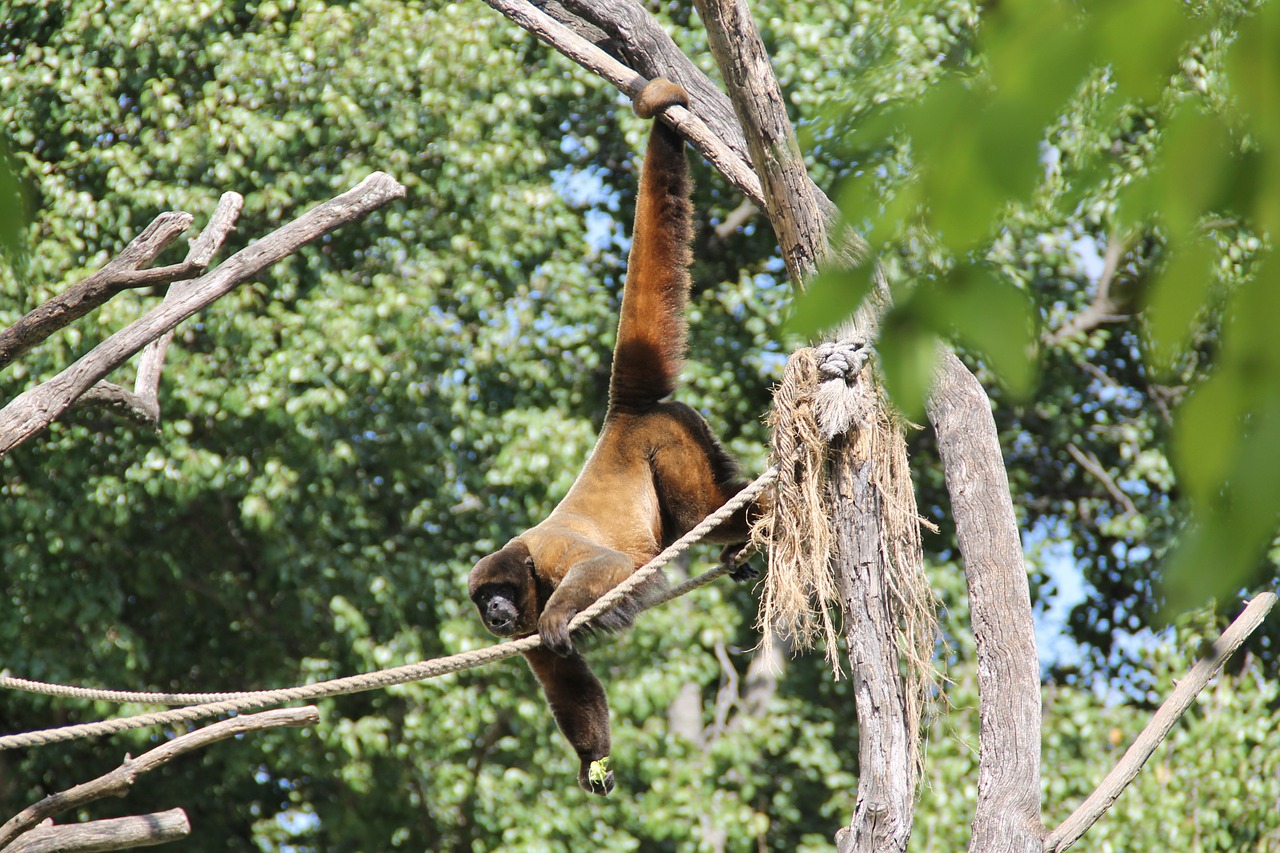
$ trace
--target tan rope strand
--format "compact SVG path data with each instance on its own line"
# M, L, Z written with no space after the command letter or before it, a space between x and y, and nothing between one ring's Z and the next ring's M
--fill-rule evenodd
M174 724L295 701L308 700L371 690L428 679L498 661L541 646L540 636L534 636L427 661L295 687L230 694L231 698L153 713L0 736L0 750L41 745L153 726ZM574 631L615 605L644 580L701 539L772 484L778 472L772 467L652 560L572 620L569 630ZM183 697L204 695L225 696L229 694L148 694L61 687L63 691L74 690L75 694L62 693L50 695L75 695L85 699L84 693L134 697L150 696ZM670 600L677 593L672 592L642 606L642 610ZM60 687L19 679L5 679L0 685L13 681L44 687ZM686 583L677 588L683 594L708 581L697 584ZM705 573L717 578L727 566ZM133 698L123 699L116 698L105 701L146 701Z

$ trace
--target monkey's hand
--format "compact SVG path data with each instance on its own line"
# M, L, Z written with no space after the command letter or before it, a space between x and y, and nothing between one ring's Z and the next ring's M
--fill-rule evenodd
M538 630L544 646L551 651L562 657L569 657L574 650L569 628L571 621L578 611L574 609L555 607L548 607L543 613L539 620Z
M610 757L606 756L598 760L589 762L585 760L581 762L578 780L581 787L588 792L602 796L608 795L613 790L615 785L613 772L607 768Z

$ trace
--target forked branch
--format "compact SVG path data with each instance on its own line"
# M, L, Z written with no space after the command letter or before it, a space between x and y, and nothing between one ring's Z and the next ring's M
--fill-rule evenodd
M386 173L375 172L354 188L316 207L227 259L218 268L185 284L181 292L111 336L54 378L16 397L0 411L0 456L39 432L63 414L83 394L138 351L258 273L312 241L343 224L358 219L395 198L403 196L405 188Z
M30 312L10 327L0 332L0 368L4 367L55 332L87 314L126 289L159 285L190 278L204 272L232 226L239 211L238 203L232 216L219 219L216 215L200 237L192 242L187 257L180 263L157 268L148 268L149 264L193 223L193 217L186 212L170 211L162 213L118 255L97 272Z
M158 390L167 350L175 332L171 330L147 345L139 359L133 392L102 379L75 402L78 406L97 405L148 426L156 426L160 418ZM196 266L201 272L209 264L237 219L243 206L243 197L237 192L226 192L221 198L218 206L205 229L191 244L186 263ZM191 281L177 281L170 285L164 301L175 301L191 294Z

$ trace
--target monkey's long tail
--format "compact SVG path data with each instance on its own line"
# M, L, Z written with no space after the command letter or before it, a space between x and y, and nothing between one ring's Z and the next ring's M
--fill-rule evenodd
M610 410L643 412L674 391L684 359L687 322L684 313L690 287L691 242L693 234L690 178L684 140L673 130L656 120L651 130L639 186L631 247L621 307L610 389ZM647 118L671 105L688 105L688 94L678 85L661 78L651 81L635 100L636 113Z

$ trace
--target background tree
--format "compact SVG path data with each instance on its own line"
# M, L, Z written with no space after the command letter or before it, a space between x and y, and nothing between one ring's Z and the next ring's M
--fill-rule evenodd
M401 176L410 197L359 233L339 232L203 315L172 352L160 434L138 433L81 416L1 461L5 597L0 637L15 675L161 689L274 686L472 647L485 641L461 589L471 559L548 509L574 475L602 412L606 367L640 127L610 92L482 7L379 3L223 4L13 5L0 31L13 70L0 90L0 117L36 202L25 263L5 268L5 322L108 258L157 211L177 206L207 216L222 187L249 187L241 234L254 235L378 167ZM752 666L754 602L727 586L647 616L623 644L602 646L630 789L606 803L562 791L570 763L518 664L326 703L322 727L226 745L137 789L127 807L187 805L200 847L568 849L588 836L601 848L822 849L853 806L847 688L806 657L769 679ZM1072 616L1083 667L1061 669L1049 699L1045 766L1079 768L1072 780L1098 777L1111 732L1088 728L1111 715L1125 736L1139 715L1123 704L1104 715L1091 684L1105 678L1140 704L1161 693L1164 682L1127 678L1152 643L1173 658L1178 636L1116 645L1150 621L1150 572L1176 502L1160 393L1134 360L1134 332L1110 324L1047 343L1041 396L1023 406L998 397L996 410L1033 548L1060 561L1064 542L1093 588ZM872 104L914 99L949 68L973 65L978 13L966 2L912 5L811 3L756 7L794 116L813 131L814 178L826 188L866 166L844 129ZM699 174L700 236L686 399L700 407L752 470L763 464L762 414L789 343L774 332L788 299L773 238L757 217L733 230L741 199L707 169ZM1231 750L1259 781L1235 798L1207 785L1190 817L1175 797L1144 787L1143 818L1098 827L1118 841L1158 824L1210 850L1275 839L1264 747L1276 704L1264 686L1249 678L1227 682L1203 737L1167 747L1169 781L1193 779L1196 762ZM1097 283L1083 227L1027 214L1007 224L1007 268L1034 270L1049 329L1090 303ZM1 756L0 804L12 808L106 768L149 741L140 735ZM143 295L119 299L0 376L6 400L138 312ZM949 618L963 613L950 532L927 436L916 447L922 506L943 528L927 545ZM954 712L931 745L935 795L972 778L971 718ZM103 715L115 709L0 695L0 724L5 732ZM1130 159L1150 141L1081 113L1063 136ZM932 800L958 817L917 826L915 845L953 849L964 842L966 807ZM972 657L950 620L952 706L966 708ZM676 8L662 18L689 55L700 55L701 30ZM923 232L889 263L918 270L932 242ZM1271 672L1274 645L1263 645L1245 669ZM887 183L909 167L885 155Z

